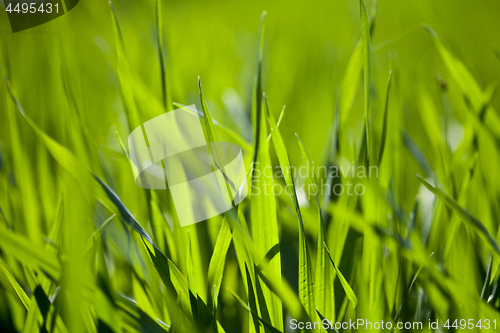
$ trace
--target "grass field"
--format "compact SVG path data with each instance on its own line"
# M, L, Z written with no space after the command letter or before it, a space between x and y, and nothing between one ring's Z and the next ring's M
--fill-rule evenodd
M500 327L500 249L497 242L500 238L500 95L495 93L500 70L500 3L493 1L331 1L302 2L298 1L112 1L82 0L75 8L55 20L28 30L12 34L4 7L0 7L0 235L0 332L323 332L498 331ZM146 190L136 185L128 157L127 135L144 122L182 106L196 104L207 141L233 142L242 147L250 193L243 202L220 216L181 228L170 190ZM364 320L360 327L298 328L298 324L325 320L335 323Z

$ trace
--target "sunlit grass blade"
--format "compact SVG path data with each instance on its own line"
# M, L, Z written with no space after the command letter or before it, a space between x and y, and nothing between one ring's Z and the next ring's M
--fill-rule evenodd
M335 270L341 284L346 294L346 295L351 302L351 305L355 308L356 308L358 301L358 299L352 288L344 277L343 275L337 267L332 258L329 251L327 246L324 242L324 246L327 252L329 258Z
M439 198L465 221L469 223L480 231L481 235L487 238L490 244L497 253L500 254L500 249L496 241L489 233L485 226L470 213L465 209L463 208L454 200L447 194L439 188L434 186L429 183L423 178L420 175L416 174L416 176L425 187Z
M266 142L267 138L266 121L266 116L263 109L261 73L264 42L265 19L266 13L262 13L259 27L257 67L257 74L254 90L254 98L252 108L253 120L255 127L254 140L255 138L253 162L254 167L252 171L252 184L256 185L251 187L250 218L250 229L253 240L256 247L260 253L258 256L263 258L270 249L279 244L278 231L278 224L276 208L276 199L272 192L274 182L273 177L264 171L271 166L271 161ZM283 325L282 304L280 299L275 295L265 286L263 286L263 296L267 304L261 305L267 307L272 325L282 330ZM278 279L281 275L281 260L279 252L267 266L264 274L271 279ZM259 263L262 258L255 258Z
M121 30L115 10L115 9L111 1L109 1L112 21L113 31L115 39L115 47L117 63L117 68L118 80L123 104L127 117L130 132L137 127L141 125L141 123L134 98L133 91L130 81L132 80L127 60L125 54Z
M329 325L327 329L325 330L329 333L335 332L338 333L338 331L334 328L336 327L332 327ZM325 320L329 320L323 316L320 311L316 310L318 311L316 311L319 317L321 318L322 322ZM331 321L330 319L329 322Z
M224 270L224 268L227 252L231 243L232 237L228 222L225 217L222 223L209 266L208 271L208 291L209 299L208 303L209 307L213 304L217 307L217 299L222 281Z
M434 178L434 174L430 165L427 159L422 151L418 145L414 141L407 132L403 130L402 135L403 142L407 148L425 172L426 176L430 178Z
M123 203L117 194L105 183L96 175L94 175L96 180L102 188L107 196L111 201L118 211L122 219L135 231L142 237L147 241L153 245L154 245L153 239L149 235L141 225L137 221L133 215Z
M319 223L318 227L317 248L316 266L314 275L315 279L314 289L315 295L316 310L326 314L331 320L335 319L334 289L331 281L334 275L331 267L328 263L326 250L323 245L325 241L326 227L323 219L323 215L318 194L319 189L318 188L317 180L312 161L300 137L296 134L303 161L307 168L310 180L314 187L314 194L318 207Z
M7 83L7 89L14 104L21 115L40 138L43 142L45 146L51 154L61 165L63 167L77 179L79 179L82 175L82 163L78 160L76 156L48 135L35 123L32 120L25 112L23 108L14 95L14 94L9 83Z
M216 128L226 135L228 136L244 150L248 152L252 152L253 148L242 136L230 128L216 120L212 118L212 121ZM174 107L183 108L188 111L192 111L186 105L175 102L173 102ZM205 114L201 111L197 111L198 116L205 119Z
M277 123L277 128L279 128L279 127L284 115L285 109L286 106L284 105L282 109L279 117ZM272 133L270 133L267 138L267 140L268 146L272 138Z
M486 125L490 130L494 132L497 139L500 137L500 118L492 107L485 106L485 101L488 97L486 93L484 93L474 77L463 63L456 57L445 47L438 34L428 26L424 24L424 27L432 37L443 61L452 75L455 79L461 91L471 103L474 110L484 120L486 116ZM490 108L490 112L486 111Z
M347 120L359 86L360 76L363 66L364 59L363 54L363 42L361 38L356 45L346 66L339 88L339 101L338 106L340 115L339 119L340 123L339 127L343 128ZM376 7L374 2L373 4L370 25L370 33L372 36L375 29L376 15Z
M164 333L165 329L160 325L159 321L154 319L150 317L140 309L137 306L134 300L131 299L120 293L118 293L118 297L116 299L117 303L117 307L121 313L121 319L123 320L125 327L133 331L138 332L147 332Z
M230 182L227 179L233 179L231 175L227 174L228 170L225 167L227 163L223 148L220 143L221 141L218 134L214 124L207 104L203 94L200 78L198 76L198 86L202 108L208 138L209 146L208 144L210 155L211 153L213 164L213 170L220 169L225 177L224 176L227 191L231 202L233 201L232 193L238 190L234 187L232 190Z
M297 196L293 178L292 171L287 151L271 110L266 96L264 94L264 99L267 111L267 115L273 137L272 141L282 172L286 185L286 190L290 197L299 221L299 297L310 317L314 317L316 309L314 297L314 279L308 246L306 240L303 220Z

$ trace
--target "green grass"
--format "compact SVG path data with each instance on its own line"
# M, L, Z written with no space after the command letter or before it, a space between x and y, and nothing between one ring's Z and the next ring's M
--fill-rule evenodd
M11 34L5 17L0 20L0 72L4 83L0 88L0 332L290 332L290 320L319 321L324 318L341 322L359 319L375 322L419 322L439 321L467 319L500 321L499 273L500 161L500 97L495 94L500 62L496 57L498 3L472 5L465 1L432 3L415 2L404 8L394 2L335 1L307 6L296 1L290 10L288 2L236 4L232 2L212 4L152 2L81 3L62 18L24 32ZM207 142L236 142L242 149L249 180L253 185L244 201L221 216L181 228L170 191L141 189L135 184L128 159L127 135L147 120L181 106L196 104ZM375 177L354 177L349 173L334 177L319 167L340 168L378 167ZM364 186L364 195L307 192L325 185ZM225 164L225 156L215 144L211 151L215 164ZM272 194L275 186L291 189L290 193ZM305 171L294 176L293 166ZM273 174L263 171L272 166Z

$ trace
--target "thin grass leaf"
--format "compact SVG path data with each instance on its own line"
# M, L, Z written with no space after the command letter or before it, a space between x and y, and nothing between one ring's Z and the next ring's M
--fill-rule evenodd
M231 175L227 174L228 171L225 167L227 163L223 148L220 143L220 139L214 124L203 94L200 78L198 76L198 84L199 92L205 124L206 127L209 145L209 153L211 154L213 163L213 170L220 169L224 176L224 180L229 197L231 202L233 202L232 192L233 193L239 189L236 188L231 189L231 185L228 179L232 179Z
M300 137L296 134L303 161L307 168L310 180L314 187L314 194L317 203L319 219L317 243L317 253L315 275L314 273L315 281L314 287L316 310L319 314L318 310L327 315L333 320L335 319L334 289L331 281L333 277L332 267L327 263L326 252L323 243L325 242L326 228L323 218L318 192L319 191L317 183L316 175L314 171L313 163Z
M224 270L224 268L227 252L231 243L232 237L228 222L226 217L224 217L217 239L208 270L208 281L209 299L208 304L210 307L213 303L217 307L217 299L222 281ZM209 300L212 299L212 302Z
M282 138L271 110L266 96L264 94L264 100L266 104L267 114L273 136L272 142L286 183L286 188L296 212L299 222L299 297L310 317L314 317L316 307L314 297L314 277L312 271L312 265L310 260L310 256L305 236L304 225L291 171L292 171L288 155Z
M443 44L438 34L428 26L424 24L424 28L433 38L433 40L444 62L448 69L455 79L461 91L471 103L475 112L483 119L487 118L485 122L488 129L493 132L498 141L500 138L500 119L493 107L485 106L485 102L488 98L488 93L484 93L479 85L473 76L464 64L449 51ZM490 112L486 111L490 108Z
M363 42L360 38L354 49L346 66L339 89L339 100L338 107L340 126L343 130L351 110L358 88L361 75L360 75L363 68ZM375 29L376 15L376 6L373 2L370 24L370 33L372 36Z
M365 109L364 114L364 119L366 134L366 159L369 166L370 154L370 147L371 142L370 133L370 94L371 72L371 50L370 25L367 11L366 6L364 0L360 0L360 18L363 47L364 85L364 105Z
M428 178L435 178L431 167L427 159L422 151L419 147L413 140L407 132L403 130L402 133L402 138L405 145L410 152L422 168Z
M272 192L274 182L273 177L264 171L271 166L271 161L266 142L267 137L266 122L266 116L263 109L262 94L261 70L262 66L265 20L266 12L262 13L259 28L259 39L257 65L257 76L254 91L254 98L252 106L252 111L255 131L254 138L255 142L254 147L253 163L254 167L251 174L252 178L252 184L256 185L251 187L250 218L250 228L252 237L256 248L259 252L258 257L254 259L259 262L264 258L267 252L279 243L277 214L276 209L276 200ZM262 292L266 304L259 304L262 310L268 311L271 320L271 324L281 330L283 326L282 304L280 299L264 285ZM264 276L274 279L279 279L281 275L281 260L279 252L266 267ZM255 281L255 288L258 282ZM254 326L257 324L254 319Z
M260 317L249 307L247 305L233 290L228 287L227 290L231 293L241 306L242 306L253 315L257 317L260 322L264 325L266 329L272 332L278 333L282 332L281 331L273 327L271 324L264 320Z
M490 244L497 253L500 254L500 249L496 241L489 233L482 223L473 216L467 210L463 208L454 200L450 196L440 189L434 186L429 183L423 178L420 175L416 174L416 176L425 187L439 198L465 221L466 221L479 230L481 235L487 238Z
M142 237L151 244L155 246L155 245L152 239L149 235L144 229L137 221L133 215L123 203L116 193L105 183L95 174L94 177L98 183L102 188L107 196L111 201L118 211L123 221L124 221L135 231Z
M2 260L0 260L0 282L6 290L12 293L12 295L16 296L17 298L24 307L27 311L30 307L31 302L29 298L24 290L17 281L8 270Z
M329 258L335 270L341 284L346 294L347 298L351 301L351 304L355 310L356 307L358 302L358 299L352 288L342 274L335 264L331 256L327 246L324 242L324 246L327 252Z
M0 214L6 225L9 230L12 230L12 228L2 209L0 207Z
M0 248L28 266L41 269L53 279L57 281L59 279L61 272L61 267L59 262L53 258L53 256L37 246L25 238L4 230L0 230L0 239L3 239L0 243Z
M330 333L334 332L339 333L335 328L336 327L328 326L329 327L325 330L329 333ZM323 316L317 309L316 311L318 315L321 319L322 323L325 320L329 320Z
M300 300L286 280L278 281L269 279L259 270L257 270L258 275L262 280L277 297L279 297L292 317L300 320L306 322L311 320Z
M115 47L117 63L116 68L118 76L118 81L119 85L124 108L126 113L130 132L137 127L142 125L141 123L134 98L133 91L131 84L131 75L127 60L125 55L125 51L120 27L113 3L109 1L114 36L115 38Z
M487 289L490 284L492 268L493 264L493 257L491 257L489 261L488 267L487 270L486 275L481 293L480 299L483 300L485 300L486 293Z
M87 241L84 248L83 253L87 253L92 246L99 240L104 230L111 221L116 215L117 214L114 214L111 216L103 222L101 226L97 229Z
M406 300L409 296L412 289L420 273L424 266L422 265L421 265L418 270L413 277L409 287L404 296L401 302L400 306L396 315L394 319L395 322L398 322L400 320L402 311L403 309L403 304L404 306ZM429 257L432 257L434 253L433 251Z
M277 123L277 127L278 129L283 118L285 110L285 104L282 109L279 117ZM268 146L272 138L272 133L270 133L267 138L267 140Z
M160 62L161 74L162 89L164 106L166 111L170 111L174 109L172 99L168 82L166 67L166 54L164 44L162 10L161 4L162 0L157 0L156 3L155 9L157 37L158 49Z
M252 153L253 149L249 143L240 135L236 132L225 125L216 120L212 118L213 124L220 130L231 138L237 144L244 150ZM185 105L175 102L173 102L174 107L183 108L189 112L194 112ZM200 111L197 111L198 116L205 119L204 113Z
M379 153L378 158L378 166L380 166L384 153L385 148L387 141L387 136L388 118L389 98L391 89L392 75L392 71L390 71L388 81L385 100L384 116L383 121L383 126L381 140Z
M82 175L82 164L73 153L72 153L63 146L46 134L39 126L35 124L32 120L25 112L23 108L14 95L9 82L7 82L7 89L12 100L17 109L21 115L41 139L48 150L51 154L59 163L63 167L78 180Z

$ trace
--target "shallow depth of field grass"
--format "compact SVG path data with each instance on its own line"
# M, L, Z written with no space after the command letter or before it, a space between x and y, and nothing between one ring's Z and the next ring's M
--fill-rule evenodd
M478 322L500 325L500 250L498 246L500 215L500 98L496 92L500 68L499 4L494 1L379 1L253 2L141 1L83 1L58 20L12 35L3 7L0 21L0 332L291 332L290 320L318 322L323 318L339 322L360 319L374 322L422 322L426 332L430 321L442 324L466 319L470 331L479 331ZM186 227L180 227L169 190L145 190L135 185L128 157L127 135L145 121L183 105L196 104L206 138L237 143L242 148L252 188L245 202L221 216ZM364 186L364 195L310 193L314 185L346 186L348 182ZM320 169L375 167L378 173L367 178L341 174L334 177ZM258 195L275 184L295 189L291 194ZM282 171L280 178L261 171L271 166ZM292 166L303 171L295 176L287 172Z

